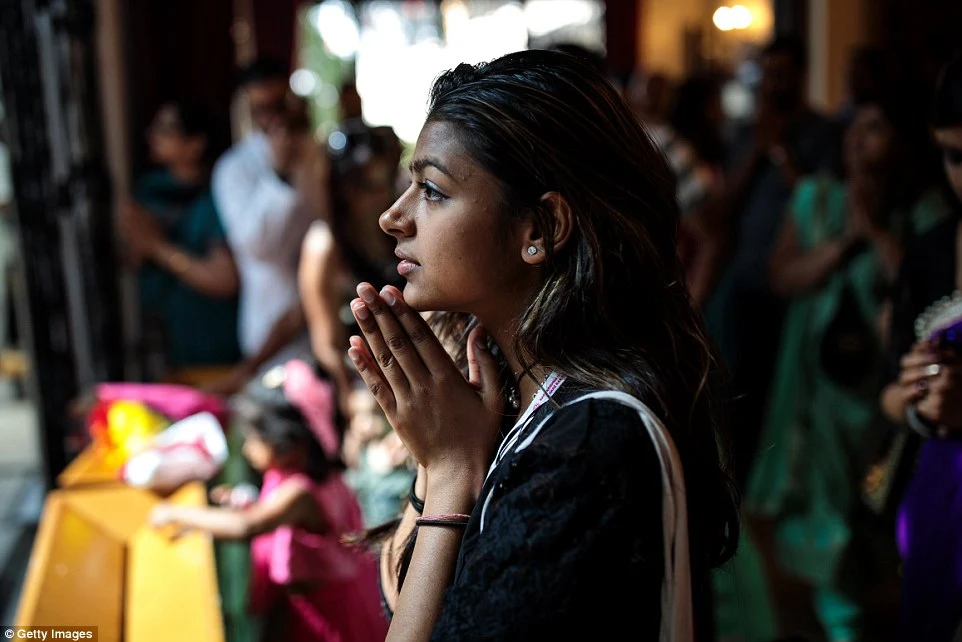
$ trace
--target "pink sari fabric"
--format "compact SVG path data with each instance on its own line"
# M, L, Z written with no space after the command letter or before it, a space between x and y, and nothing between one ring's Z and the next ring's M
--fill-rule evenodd
M336 472L320 485L303 474L270 470L265 474L261 497L266 498L285 480L295 479L310 489L332 532L322 535L309 532L300 527L284 526L253 539L251 549L253 575L250 588L250 607L254 613L267 614L281 607L286 627L285 639L294 642L320 641L327 642L382 642L386 636L388 624L381 610L376 561L373 554L343 546L339 541L342 535L363 530L360 509L353 494Z

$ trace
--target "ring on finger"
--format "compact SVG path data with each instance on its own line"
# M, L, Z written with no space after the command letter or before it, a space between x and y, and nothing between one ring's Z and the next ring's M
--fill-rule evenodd
M941 371L941 364L931 364L925 368L924 372L926 376L930 377L934 377L938 375Z

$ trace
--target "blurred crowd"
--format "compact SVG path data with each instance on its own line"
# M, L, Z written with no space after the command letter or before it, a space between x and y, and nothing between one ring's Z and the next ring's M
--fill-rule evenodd
M296 359L312 362L335 383L340 414L349 419L342 450L369 526L394 517L408 494L415 470L366 388L359 386L346 357L348 336L356 332L348 305L361 280L380 286L399 281L392 244L378 226L378 216L392 203L399 190L401 143L390 128L369 127L362 121L360 100L350 81L341 87L341 124L321 145L309 125L306 103L289 92L287 69L273 60L258 60L242 71L238 89L246 94L254 131L217 157L214 124L201 108L185 101L171 102L160 107L146 135L155 169L138 178L130 202L123 207L121 226L126 263L138 273L141 353L146 379L177 381L192 372L202 372L202 386L210 392L231 396L275 368Z
M693 299L702 307L738 393L734 431L735 468L747 527L734 567L740 599L750 602L755 629L805 633L830 640L891 639L901 627L902 639L951 640L959 622L957 581L934 560L952 558L958 531L944 522L956 484L954 479L921 479L929 451L918 452L921 440L939 432L950 441L961 427L957 353L947 345L933 345L919 327L922 314L962 287L959 150L962 121L962 63L946 65L938 87L919 86L911 69L877 49L865 48L851 56L848 100L837 114L820 114L805 101L807 52L801 42L782 37L762 51L754 115L745 123L725 123L720 106L721 84L710 77L690 77L676 86L659 75L642 75L628 87L628 97L675 169L681 218L679 245ZM725 614L723 596L734 588L719 582L719 622L739 621L738 614ZM934 499L918 510L917 497L937 489ZM931 590L951 595L933 600ZM930 439L927 449L944 448ZM751 638L743 629L735 638Z
M763 640L795 632L835 641L892 639L898 629L900 579L903 625L922 632L915 639L950 639L962 616L962 581L917 556L919 540L896 542L897 507L911 494L912 471L925 469L924 439L962 431L962 393L955 352L919 340L915 320L932 304L962 288L962 233L957 222L962 188L962 62L948 64L938 87L915 86L912 70L873 48L852 55L848 100L837 114L820 114L805 99L807 52L799 41L780 37L761 52L754 113L741 122L726 117L722 99L726 78L708 73L677 80L641 69L623 86L623 94L675 171L680 220L678 244L692 298L702 308L738 394L733 434L735 467L747 529L732 571L717 582L717 627L721 639ZM288 70L272 60L258 60L242 71L238 89L245 94L254 130L221 155L208 114L188 102L172 102L160 108L147 134L155 169L139 178L121 221L127 263L138 272L143 368L151 380L175 379L178 371L223 366L205 385L210 392L232 395L291 359L309 362L335 384L337 410L346 418L340 455L368 528L391 520L407 500L416 468L346 358L349 336L358 334L349 306L359 282L401 286L392 239L380 231L378 219L407 184L401 142L391 129L364 123L359 93L350 81L341 86L341 123L320 144L310 125L305 104L288 91ZM932 544L955 554L949 539ZM917 518L916 532L926 532L925 518Z

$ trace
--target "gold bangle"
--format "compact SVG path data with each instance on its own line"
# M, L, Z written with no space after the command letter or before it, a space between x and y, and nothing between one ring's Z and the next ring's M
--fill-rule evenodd
M167 261L172 271L179 275L185 274L190 269L190 257L185 253L176 249L167 254Z

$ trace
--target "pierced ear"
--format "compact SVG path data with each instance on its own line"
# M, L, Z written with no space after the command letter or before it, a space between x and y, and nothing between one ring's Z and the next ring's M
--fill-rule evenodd
M529 239L525 244L522 251L522 260L530 265L538 265L544 262L546 257L542 241L539 239L535 241Z
M564 247L570 238L574 224L572 211L566 199L558 192L552 191L544 194L541 198L539 204L549 215L549 224L552 228L552 248L555 253ZM534 265L543 263L546 257L544 236L533 224L528 230L522 250L522 257L525 262Z
M574 227L574 216L568 201L558 192L549 192L542 196L541 200L542 206L546 207L551 214L554 222L553 246L555 251L562 249L568 243Z

